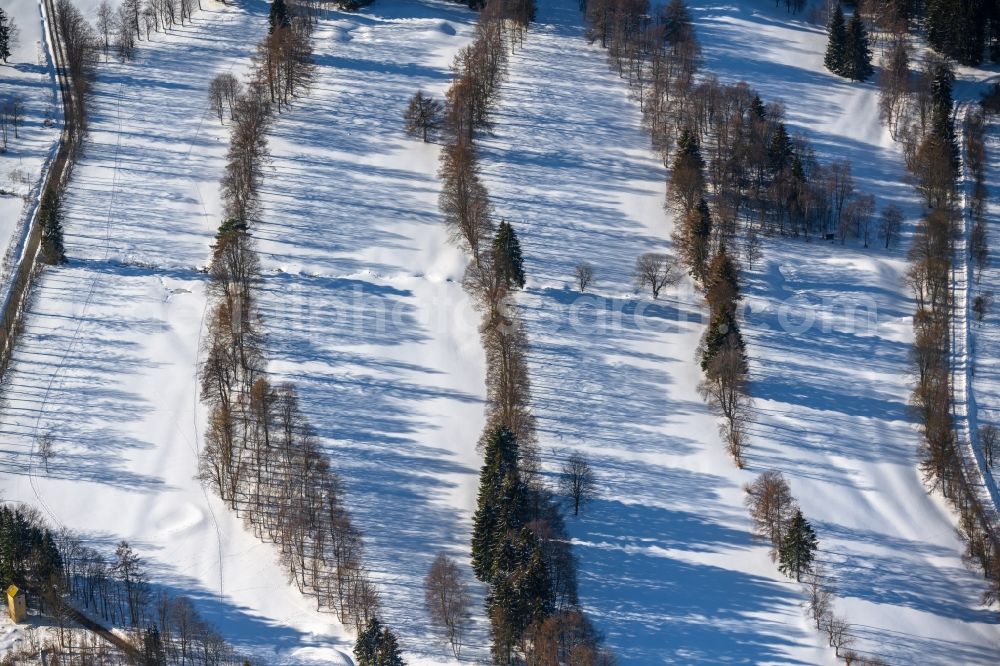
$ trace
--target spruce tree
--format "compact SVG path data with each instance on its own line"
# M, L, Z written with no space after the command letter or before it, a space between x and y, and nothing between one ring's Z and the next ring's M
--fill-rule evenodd
M839 1L835 7L828 26L828 44L824 60L824 64L828 70L841 76L844 68L844 60L846 45L846 30L843 12Z
M555 596L541 542L528 527L523 527L518 531L509 531L499 545L494 562L493 581L487 599L487 612L491 620L493 638L492 651L495 663L508 663L513 646L518 643L532 623L540 623L553 613L555 605Z
M553 586L540 541L525 527L522 533L522 541L525 545L526 561L519 573L518 586L521 597L525 617L524 624L525 629L533 624L539 624L553 613L555 606L555 598Z
M166 656L162 639L158 629L155 624L149 624L146 629L143 638L143 666L164 666L166 663Z
M759 95L756 92L751 102L751 114L758 120L765 120L767 114L765 105Z
M359 633L354 650L355 661L358 666L403 666L404 662L401 657L397 639L391 630L387 627L383 627L377 618L371 618L363 631Z
M11 47L11 39L12 29L11 31L12 20L6 14L3 8L0 8L0 58L5 64L12 54L10 49Z
M996 26L999 17L995 3L982 0L928 0L926 5L927 42L938 52L952 58L966 66L978 66L982 60L988 36L992 38L994 49L997 43Z
M388 628L384 628L377 655L376 666L404 666L405 662L403 661L397 639L393 632Z
M736 302L740 299L739 268L728 253L726 246L722 245L712 260L708 270L708 276L706 284L706 299L713 315L723 311L735 312Z
M868 37L859 11L855 11L851 18L847 28L846 39L843 55L843 64L841 74L845 77L855 81L865 81L873 74L872 62L872 54L869 46Z
M768 148L768 164L773 176L784 170L788 165L794 153L794 146L784 123L779 122L771 142Z
M691 232L690 245L693 273L696 278L702 282L705 278L709 258L710 246L713 224L709 206L703 197L699 202L690 232Z
M523 288L525 284L522 253L518 238L511 224L502 220L492 243L494 266L498 279L509 289L513 287Z
M472 563L475 574L480 581L490 582L493 568L493 559L497 542L498 526L506 519L503 492L509 486L511 477L517 478L518 443L513 433L504 424L494 427L487 439L484 454L484 463L481 469L476 511L473 519L472 552Z
M952 87L954 79L954 73L949 65L943 61L935 66L931 83L932 105L932 112L931 131L936 138L946 144L950 153L952 165L957 177L960 162L960 153L954 125Z
M55 189L47 189L40 202L38 214L41 227L41 251L43 261L51 265L62 264L67 262L64 250L61 197Z
M668 194L674 206L686 215L692 211L705 192L704 163L697 135L687 127L683 127L679 137L670 175Z
M284 0L273 0L269 13L269 33L273 33L275 29L289 27L290 23L290 18L287 7Z
M802 573L810 571L817 546L817 538L808 521L804 518L800 509L796 509L788 530L782 539L779 548L779 570L789 577L794 576L800 583Z
M700 365L704 373L708 373L712 367L712 363L719 351L723 349L730 339L734 340L737 348L741 353L742 372L746 373L745 344L734 311L724 310L714 316L706 332Z

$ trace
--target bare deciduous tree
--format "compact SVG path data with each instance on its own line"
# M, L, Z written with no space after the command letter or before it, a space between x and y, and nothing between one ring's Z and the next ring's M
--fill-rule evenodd
M442 182L439 204L454 241L466 243L477 265L481 260L482 250L493 234L492 208L486 189L479 179L473 146L467 141L461 140L442 149L440 175Z
M447 640L456 658L460 658L464 636L470 621L471 600L457 563L442 552L438 554L432 563L425 580L425 601L431 620Z
M855 638L849 633L850 626L846 620L830 613L826 615L824 624L824 628L827 634L830 646L835 648L835 653L837 657L841 657L841 650L848 648L855 642Z
M224 121L224 98L220 79L222 74L212 79L209 85L208 97L210 103L221 123Z
M771 541L773 558L795 510L795 504L789 487L780 471L769 470L760 474L753 482L743 487L746 493L745 502L754 524L754 533L759 537Z
M817 630L821 630L821 620L831 612L833 593L826 581L826 570L821 564L816 564L808 575L805 586L808 596L808 602L810 614L814 621Z
M442 120L443 106L441 102L418 91L411 99L404 115L406 132L414 136L421 135L423 141L427 142L430 134L440 127Z
M575 268L575 279L580 292L585 292L594 277L594 269L589 263L581 262Z
M977 294L974 298L972 308L975 316L978 322L982 322L985 318L993 301L994 296L992 291Z
M974 225L970 234L969 245L969 251L975 266L975 277L978 284L982 274L989 262L989 248L986 221L980 218Z
M96 12L96 29L100 36L102 44L102 49L106 59L111 45L111 35L115 25L115 13L108 0L102 0Z
M638 290L647 287L651 290L653 298L657 299L661 291L665 288L677 284L681 277L681 272L672 258L665 254L651 253L642 254L637 260L635 267L635 283Z
M880 235L884 240L886 250L890 247L893 240L897 237L902 226L903 218L902 211L896 206L891 204L883 209L881 214Z
M705 379L698 387L702 394L724 419L720 430L727 444L728 449L738 467L743 468L743 454L746 442L747 430L752 417L752 401L746 390L746 359L737 339L730 336L710 360L706 369Z
M985 459L987 465L992 468L997 453L1000 448L1000 430L992 424L987 424L979 428L979 440Z
M573 506L574 516L578 516L581 507L593 499L596 493L596 482L593 471L586 457L579 453L573 452L567 459L562 467L559 482L560 490Z
M55 444L54 437L51 432L45 432L38 437L37 446L37 453L43 464L46 473L49 473L49 464L55 453Z

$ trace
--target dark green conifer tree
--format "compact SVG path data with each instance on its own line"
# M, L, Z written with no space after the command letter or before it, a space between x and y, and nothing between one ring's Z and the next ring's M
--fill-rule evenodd
M156 625L151 623L146 628L143 638L143 666L165 666L166 662L166 656L164 647L160 633Z
M11 47L11 19L8 17L3 8L0 8L0 58L5 64L12 54L10 49Z
M518 238L511 224L502 220L492 242L493 261L498 280L509 289L513 287L524 288L525 282L522 252Z
M817 538L811 526L803 516L800 509L796 509L788 530L782 539L779 548L779 571L790 577L794 576L800 583L802 573L810 571L817 547Z
M843 58L842 75L854 81L866 81L873 74L873 68L871 63L872 57L867 34L859 11L855 11L848 24Z
M289 27L290 23L290 18L287 6L284 0L273 0L269 12L269 33L273 33L275 29Z
M61 197L55 189L51 188L45 191L40 202L38 212L42 235L41 242L42 261L51 265L62 264L67 261L64 249L63 232L63 219Z
M696 218L691 229L691 247L692 273L698 280L703 281L706 277L707 269L710 257L710 247L713 228L713 223L710 210L706 201L703 197L698 204Z
M960 164L960 151L955 130L953 115L954 105L952 91L954 73L949 65L945 62L941 62L936 65L932 74L931 90L932 98L932 115L931 130L933 135L947 146L951 156L952 165L957 177Z
M381 624L377 618L371 618L365 628L359 634L355 644L354 655L357 666L403 666L404 662L401 656L397 639L391 630Z
M684 127L679 137L670 175L668 194L672 203L684 216L691 212L705 193L704 162L700 149L700 145L696 135L689 127Z
M828 43L824 60L824 64L827 69L835 74L842 75L844 64L844 58L846 46L846 27L842 8L838 2L835 7L828 26Z
M776 175L790 165L791 158L794 154L794 145L787 131L785 124L783 122L778 124L771 142L768 148L768 165L771 171L772 175Z
M487 439L484 454L484 463L481 469L476 511L473 518L472 557L473 570L480 581L489 582L493 571L493 559L497 542L498 526L506 519L503 493L510 483L511 476L517 479L518 443L513 433L503 424L494 428Z

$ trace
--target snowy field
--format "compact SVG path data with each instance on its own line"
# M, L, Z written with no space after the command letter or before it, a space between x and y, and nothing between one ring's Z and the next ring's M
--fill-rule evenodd
M763 260L745 275L747 335L758 411L746 472L736 470L716 433L716 421L694 389L701 375L693 354L703 328L700 298L686 285L654 302L630 287L635 257L667 247L671 226L662 208L666 175L639 123L639 110L597 46L587 46L576 0L543 0L523 48L513 56L494 135L481 141L486 182L500 214L513 222L524 247L528 287L520 299L530 338L534 400L543 454L551 464L567 449L587 451L600 478L602 496L569 525L580 561L581 600L624 664L835 663L831 649L806 619L798 586L779 575L762 545L751 540L740 487L762 469L780 468L819 534L823 556L836 574L837 611L854 623L860 649L904 664L994 664L1000 640L995 613L978 606L981 578L963 568L953 518L939 498L925 493L916 466L918 433L906 409L910 303L901 275L907 238L890 251L768 238ZM193 479L205 416L197 400L196 368L206 300L203 267L220 214L218 187L228 135L206 104L207 81L219 71L243 72L267 22L263 0L232 6L208 2L192 24L140 44L137 63L103 65L96 90L91 138L66 197L68 266L44 272L6 383L0 426L0 495L34 505L100 544L128 538L145 557L155 584L187 595L228 640L271 664L346 663L351 644L342 628L289 586L270 545L261 544ZM261 304L275 378L295 381L306 412L347 484L348 504L366 537L367 561L384 595L384 619L399 632L409 663L441 663L447 655L429 635L421 584L429 563L440 549L466 561L480 457L474 446L482 428L484 369L475 313L460 284L465 258L448 243L437 205L437 147L403 135L401 112L417 88L439 97L449 83L451 57L470 40L473 13L445 0L379 0L358 14L331 14L316 30L316 79L308 92L272 127L262 222L254 229L264 269ZM692 3L708 69L727 80L748 79L767 100L785 99L790 124L810 137L822 159L851 158L859 188L903 207L912 225L920 209L904 179L901 157L877 123L874 86L846 84L821 69L825 34L757 0L736 6ZM581 260L596 266L596 282L583 299L571 290L573 266ZM477 586L477 627L465 656L485 659L487 640ZM38 436L51 432L58 450L47 474L33 452ZM858 306L853 329L841 312Z
M8 128L7 150L0 153L0 279L4 286L18 257L27 231L28 219L36 201L42 170L49 156L53 155L58 138L62 115L54 74L47 51L39 0L8 0L3 3L3 9L18 27L19 39L7 64L0 62L0 106L7 105L16 98L22 100L23 116L15 138L12 126Z
M360 13L322 22L315 36L317 76L308 97L278 119L271 136L272 167L263 192L265 211L255 233L264 271L261 300L275 380L290 379L298 386L304 412L328 446L334 467L346 480L349 506L366 539L367 561L382 588L385 622L396 630L411 660L437 662L447 657L439 641L430 639L423 599L423 578L439 550L466 562L481 458L475 447L483 426L484 358L477 331L479 316L460 284L466 261L461 249L450 245L437 207L439 146L405 136L401 117L410 97L419 89L440 99L450 80L450 66L455 53L471 40L472 13L458 5L440 0L401 1L381 0ZM488 637L480 621L462 658L488 658ZM475 614L482 616L482 589L475 583Z
M93 101L90 138L65 197L67 267L46 270L35 294L4 390L5 407L0 422L0 495L40 507L53 523L81 531L85 538L112 550L116 541L127 538L144 558L154 584L191 597L200 612L231 642L274 663L306 663L314 655L322 663L338 663L341 628L290 587L270 545L262 545L193 478L204 415L198 403L196 374L200 332L206 307L204 267L219 219L218 186L228 136L208 106L206 90L212 74L232 69L238 74L248 65L249 49L266 28L266 4L251 1L236 7L207 2L192 24L140 44L136 62L124 65L113 61L101 66ZM57 452L46 474L33 450L39 435L53 436Z
M582 449L594 460L605 494L571 529L578 542L582 599L616 651L629 663L833 662L832 652L805 619L798 587L779 575L761 546L751 541L739 486L761 470L782 470L821 539L822 557L835 573L836 609L855 625L859 650L888 657L893 663L993 663L1000 642L995 613L978 606L982 580L962 566L953 520L940 498L927 495L916 470L918 433L906 411L910 303L902 278L904 252L769 239L763 258L745 277L747 335L758 411L746 474L735 470L715 432L715 422L693 389L700 375L693 354L701 329L699 304L688 287L656 303L631 294L631 267L639 253L664 249L671 227L662 209L665 175L640 128L637 104L625 101L626 85L607 73L603 53L584 42L575 1L544 2L523 53L514 57L494 140L485 141L488 185L502 215L512 220L521 235L529 284L522 302L531 340L535 400L543 449ZM708 70L729 81L749 80L768 101L784 99L791 127L808 135L822 160L843 156L853 161L857 188L904 207L912 223L920 209L905 181L901 157L877 122L875 86L847 84L822 70L825 31L788 18L764 2L723 7L695 2L692 7ZM581 260L597 267L595 293L580 299L571 289L573 267ZM858 315L852 329L844 308Z

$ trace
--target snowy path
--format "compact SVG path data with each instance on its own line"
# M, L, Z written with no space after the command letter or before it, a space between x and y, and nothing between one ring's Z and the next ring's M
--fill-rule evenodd
M978 441L978 415L974 379L976 352L976 341L972 326L972 304L975 276L974 263L970 253L969 240L973 225L970 197L973 184L972 176L963 160L961 191L962 225L954 244L954 263L952 271L952 298L954 304L952 334L953 416L967 475L976 484L979 500L988 512L993 524L1000 527L1000 492ZM969 103L959 105L956 126L962 129L969 109ZM996 146L988 144L988 149Z
M460 284L466 261L461 249L450 245L438 209L438 147L404 135L402 116L410 97L419 89L440 98L449 82L452 57L470 40L474 14L452 2L381 0L357 14L336 13L321 22L315 36L317 75L308 94L276 123L271 136L272 166L265 183L263 220L255 229L264 272L261 300L274 380L294 380L307 416L328 447L333 467L346 480L348 505L366 539L366 561L380 585L384 603L382 619L398 632L409 663L441 663L447 656L439 640L431 638L423 597L423 578L439 550L466 561L481 458L475 447L483 426L484 359L477 331L479 316ZM486 658L488 639L481 622L462 658ZM476 584L475 617L483 617L481 588Z
M102 65L95 88L90 137L65 196L67 266L44 271L4 388L5 408L0 419L0 490L5 498L40 506L53 522L69 527L109 549L120 539L130 540L144 559L154 586L192 598L198 609L228 640L272 663L304 663L314 653L326 663L338 662L339 627L290 587L271 547L258 543L195 479L202 412L198 404L196 371L205 301L204 265L219 217L218 189L227 137L209 109L205 90L216 71L246 67L250 46L265 27L264 3L250 3L244 9L208 3L191 24L140 44L136 63ZM55 440L56 453L47 474L33 452L38 437L48 432Z
M9 278L23 250L28 228L28 222L37 204L43 172L54 155L60 132L62 116L54 70L48 55L39 0L12 0L4 3L4 10L20 29L20 36L7 63L0 63L0 103L7 104L17 96L24 104L16 138L11 127L7 129L7 149L0 153L0 268L0 291L6 299ZM29 203L22 199L28 194Z
M973 406L977 427L989 424L1000 427L1000 321L996 299L1000 296L1000 229L997 224L997 195L996 186L1000 181L1000 132L995 122L988 125L986 150L988 156L986 180L989 191L988 226L988 241L990 245L989 263L982 273L975 293L992 293L995 303L989 310L984 321L970 323L970 332L974 362L971 368L974 400ZM995 487L1000 472L995 466L991 475Z

